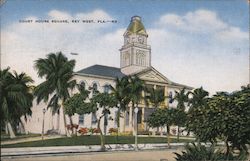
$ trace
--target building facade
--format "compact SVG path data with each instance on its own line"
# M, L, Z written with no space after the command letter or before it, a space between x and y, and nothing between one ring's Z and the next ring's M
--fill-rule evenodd
M148 35L142 22L139 16L132 17L129 25L123 36L124 42L120 50L120 68L100 65L94 65L74 73L74 78L77 82L77 84L81 84L87 89L91 89L90 98L94 95L97 90L100 92L110 92L109 85L115 87L115 78L121 78L127 75L135 75L145 82L146 86L150 88L161 89L163 90L166 97L165 102L161 104L161 108L176 107L176 101L170 103L168 97L170 94L173 98L175 92L180 90L185 87L188 91L193 89L191 87L174 82L170 80L158 71L151 65L151 46L147 44ZM25 125L26 131L33 133L41 133L42 121L43 117L42 108L47 106L45 104L41 104L33 108L33 115L31 119L30 117ZM58 114L52 115L49 110L44 114L45 122L45 132L52 129L57 129L59 133L64 134L64 129L62 111ZM150 130L146 123L144 122L155 109L152 105L146 105L143 100L138 106L139 109L138 114L138 131L145 131ZM73 117L73 123L77 124L81 127L93 128L97 127L96 119L102 110L100 110L95 113L83 115L79 115L75 114ZM133 121L132 114L133 112L131 104L123 114L123 116L120 120L120 132L133 131ZM104 119L101 120L102 130L107 134L109 128L117 128L116 118L117 108L112 108L110 116L114 119L108 120L106 128L104 125ZM68 119L66 123L70 123Z

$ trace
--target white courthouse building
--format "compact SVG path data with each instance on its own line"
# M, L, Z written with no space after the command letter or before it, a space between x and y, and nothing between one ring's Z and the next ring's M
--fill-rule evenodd
M148 35L139 16L132 17L129 25L123 36L124 42L120 50L120 68L100 65L94 65L81 70L75 73L74 78L78 84L84 85L86 89L91 89L90 97L92 98L93 90L97 90L100 92L110 92L109 85L115 86L115 81L116 77L121 78L127 75L136 75L146 83L146 86L157 89L159 88L164 91L165 96L174 95L175 91L178 91L184 87L188 90L192 90L192 88L188 86L173 82L154 68L151 64L151 46L147 43ZM25 130L30 133L42 133L43 112L43 108L46 108L46 104L42 103L38 105L34 104L32 117L29 117L25 126ZM65 134L62 111L61 110L59 118L56 113L54 116L49 109L45 113L45 133L49 130L56 129L61 134ZM73 117L73 123L77 124L81 127L93 128L97 127L96 118L102 110L100 110L96 113L81 115L75 114ZM149 128L144 121L148 118L155 108L150 105L147 106L143 101L139 104L138 121L138 131L147 131ZM130 106L123 114L123 116L120 120L120 132L131 131L133 128L130 120L132 119L132 107ZM112 107L110 116L115 119L109 121L108 119L106 131L104 129L104 119L102 119L101 125L103 132L108 134L108 128L117 128L116 119L115 120L117 109ZM164 108L175 107L177 102L170 103L167 97L160 107ZM67 120L67 124L69 124L69 120Z

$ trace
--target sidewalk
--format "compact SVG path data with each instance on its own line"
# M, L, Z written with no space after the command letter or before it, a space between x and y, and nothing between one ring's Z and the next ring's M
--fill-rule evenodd
M2 148L1 151L1 157L19 156L30 155L36 155L53 154L72 153L79 153L96 152L100 152L100 146L98 145L93 145L89 146L64 146L44 147L35 147L15 148ZM134 144L120 144L118 145L112 144L110 145L106 145L107 151L134 151ZM139 151L140 150L154 150L169 149L167 144L138 144ZM184 143L171 143L171 149L176 149L186 144Z

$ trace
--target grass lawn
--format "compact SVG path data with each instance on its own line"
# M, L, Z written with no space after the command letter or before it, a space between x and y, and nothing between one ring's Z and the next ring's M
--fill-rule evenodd
M68 137L52 139L35 141L29 142L17 143L15 144L1 145L1 148L5 148L22 147L38 147L57 146L69 146L88 145L99 145L100 143L100 137L95 135L91 136L82 136ZM119 136L117 141L116 136L105 136L106 144L117 144L115 143L122 144L134 144L134 136ZM167 142L167 138L165 137L139 137L138 139L138 143L165 143ZM180 139L180 142L192 142L192 140L188 139ZM171 138L171 143L177 142L177 139L175 139Z
M14 140L15 140L26 138L33 137L41 136L41 134L16 134L16 138L12 138L12 139L8 136L10 135L4 134L2 132L1 137L1 141Z

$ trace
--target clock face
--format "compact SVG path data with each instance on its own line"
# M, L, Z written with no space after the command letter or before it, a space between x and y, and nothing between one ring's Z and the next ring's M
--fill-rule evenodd
M139 36L138 39L139 44L140 43L144 43L144 40L142 36Z

